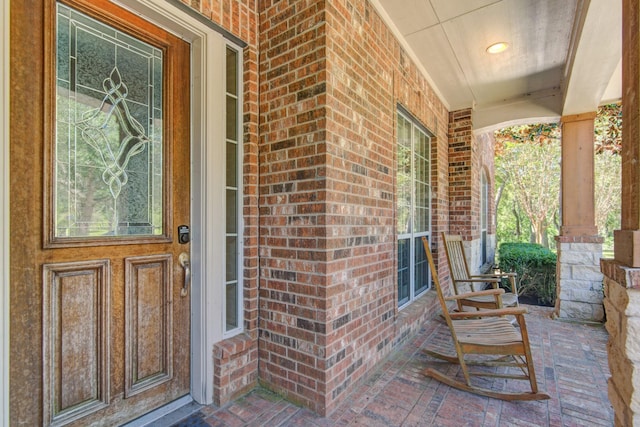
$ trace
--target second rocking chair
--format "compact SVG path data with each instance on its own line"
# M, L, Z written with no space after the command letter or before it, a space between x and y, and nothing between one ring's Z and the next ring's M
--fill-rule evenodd
M487 286L497 289L502 279L507 278L512 291L502 294L497 303L493 295L483 295L457 299L458 310L463 311L464 307L473 307L477 309L486 308L492 308L511 307L518 306L518 295L516 285L516 273L498 273L475 275L470 274L464 249L462 237L457 235L448 235L442 232L442 236L445 246L445 250L454 290L457 295L461 294L468 290L472 291L483 290L480 286Z

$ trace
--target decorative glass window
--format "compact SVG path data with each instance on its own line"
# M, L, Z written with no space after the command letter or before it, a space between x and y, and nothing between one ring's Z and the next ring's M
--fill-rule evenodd
M226 269L225 292L225 332L230 332L241 328L242 302L241 269L241 246L240 242L241 234L241 222L242 206L240 185L241 181L239 162L241 158L241 150L239 138L241 134L240 105L240 69L239 52L228 45L226 51L226 185Z
M163 225L163 51L58 3L57 7L56 130L54 153L53 214L53 238L88 238L122 236L160 236L164 234Z
M431 188L430 137L428 132L406 112L399 110L397 121L397 204L396 209L398 241L398 305L402 307L430 288L430 280L428 266L421 240L422 236L430 237L431 225Z

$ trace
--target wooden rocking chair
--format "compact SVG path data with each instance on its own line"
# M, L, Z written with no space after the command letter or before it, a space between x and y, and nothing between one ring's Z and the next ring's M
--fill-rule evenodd
M445 251L455 294L458 295L464 293L465 285L473 292L484 289L477 289L477 285L489 285L496 290L502 279L506 277L509 281L512 292L503 293L497 305L493 295L483 295L457 299L458 310L463 311L464 306L474 307L478 309L484 308L493 309L497 308L518 306L518 297L515 279L516 279L516 273L501 273L474 275L470 274L464 250L463 242L461 236L453 235L448 235L442 232L442 237L445 244Z
M503 293L504 289L493 289L475 292L471 295L457 295L445 297L441 288L427 238L423 236L422 241L444 317L452 335L457 356L446 355L425 349L426 354L444 361L460 365L466 382L462 382L429 367L424 371L425 375L458 389L489 397L506 400L537 400L550 399L549 395L538 391L534 368L524 314L527 308L520 307L461 312L449 312L446 301L454 301L471 296L489 295L494 297ZM531 392L501 392L471 385L471 376L480 376L529 380ZM479 365L493 367L518 367L523 373L497 373L490 371L473 372L468 369L468 365ZM482 355L483 359L469 361L464 358L468 355ZM515 316L520 328L516 328L506 316ZM486 360L488 356L493 356L491 360Z

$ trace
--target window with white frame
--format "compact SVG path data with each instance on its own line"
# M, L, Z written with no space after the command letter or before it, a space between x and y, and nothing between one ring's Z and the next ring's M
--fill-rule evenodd
M431 225L431 188L430 135L427 130L399 106L397 117L397 172L396 176L397 188L396 210L398 239L397 246L398 268L398 306L403 307L430 288L429 270L421 240L422 236L430 237Z
M224 330L227 335L242 329L242 305L241 240L242 236L241 225L242 206L241 175L240 161L241 157L241 83L241 72L240 51L227 44L226 53L226 82L225 86L226 98L226 181L225 185L226 195L226 254L225 277Z

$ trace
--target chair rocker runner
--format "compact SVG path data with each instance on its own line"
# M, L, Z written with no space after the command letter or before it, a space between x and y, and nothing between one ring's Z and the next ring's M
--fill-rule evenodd
M463 298L457 299L458 311L463 311L464 307L473 307L477 310L482 309L493 309L497 308L518 306L518 295L515 281L516 273L501 273L474 275L470 274L464 250L463 242L461 236L453 235L448 235L442 232L442 237L445 244L445 251L453 285L453 288L456 295L464 293L465 285L472 291L476 291L476 286L482 284L489 284L492 288L497 289L499 284L503 278L508 278L512 292L503 293L497 301L494 295L476 295Z
M489 310L458 312L450 312L447 306L447 301L455 301L472 296L487 295L499 295L504 293L504 289L493 289L445 297L441 288L427 238L423 236L422 241L443 314L452 336L457 356L449 356L425 349L425 354L450 363L459 364L463 373L465 383L431 368L425 369L424 374L452 387L480 395L505 400L537 400L550 399L549 395L538 391L533 362L524 315L527 310L523 307L505 308ZM471 382L471 376L481 376L525 380L529 381L531 392L502 392L474 386ZM489 371L478 372L469 370L468 365L478 365L494 367L516 367L523 373L496 373ZM471 361L464 359L468 355L482 355L482 359ZM506 316L515 316L520 328L516 328ZM495 356L487 361L485 356Z

